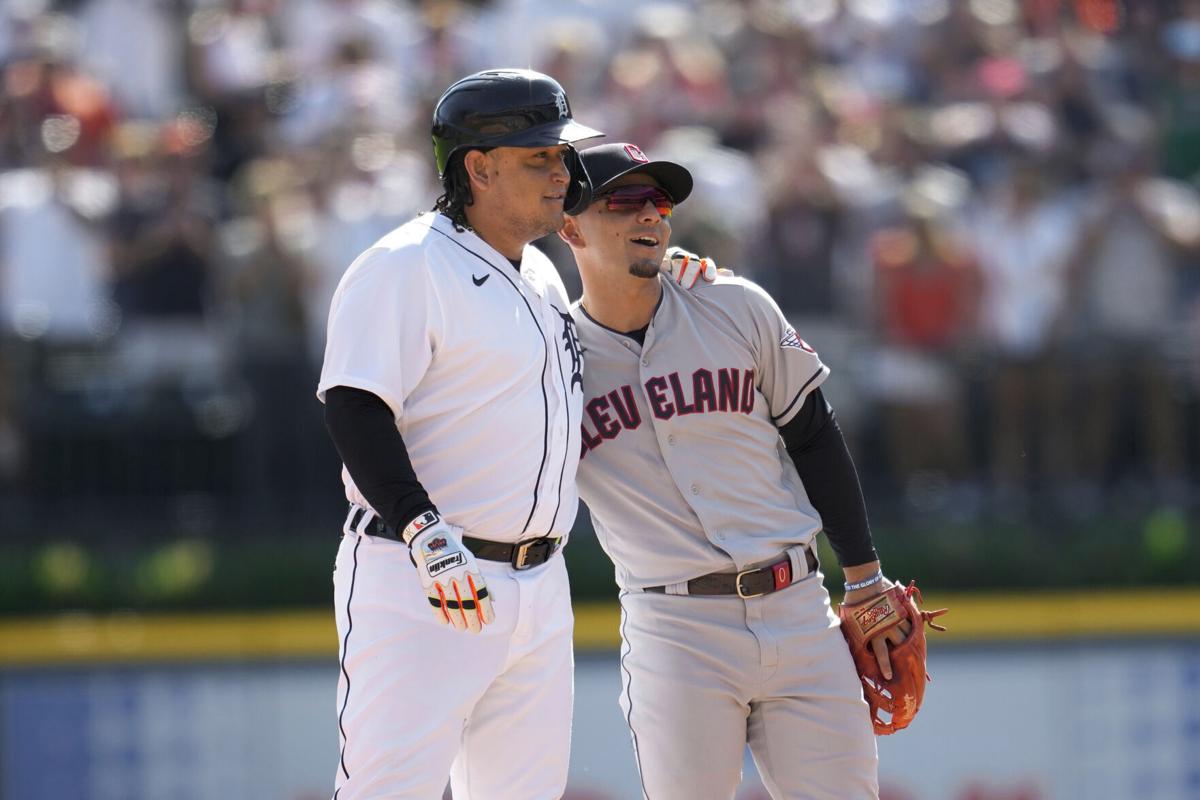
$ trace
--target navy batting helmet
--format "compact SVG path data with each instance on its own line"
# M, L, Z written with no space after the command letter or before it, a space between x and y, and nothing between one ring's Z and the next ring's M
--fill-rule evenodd
M433 114L432 136L439 179L443 177L453 155L461 150L476 147L532 147L568 144L605 135L601 132L574 122L565 90L550 76L532 70L514 69L496 69L472 74L451 85L438 101ZM578 202L587 184L587 176L572 148L568 162L572 178L565 205L570 208Z

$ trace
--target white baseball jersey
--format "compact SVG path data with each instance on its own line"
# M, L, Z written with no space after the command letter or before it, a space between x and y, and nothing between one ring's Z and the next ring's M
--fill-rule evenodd
M524 249L520 270L472 232L459 232L443 214L425 214L387 235L352 264L332 299L325 359L317 396L338 384L373 392L390 405L418 478L445 518L480 539L510 541L570 531L578 506L575 478L580 444L582 361L563 286L550 261L532 246ZM546 800L562 796L566 780L571 719L572 623L568 577L561 556L523 572L504 562L478 560L497 618L476 636L435 623L406 545L352 528L348 517L337 559L334 580L340 668L337 701L340 749L335 786L338 800L385 796L415 800L440 797L449 773L456 798L519 797ZM370 508L346 470L342 471L348 501Z
M578 303L573 309L587 361L584 387L583 454L579 469L579 490L590 510L600 542L616 566L617 583L625 590L678 583L704 574L755 566L814 536L822 526L777 431L799 411L806 397L829 373L816 354L795 332L769 294L742 278L718 277L715 283L688 291L662 280L663 295L641 344L592 320Z
M429 213L397 228L360 256L343 276L331 304L325 357L317 396L323 400L326 390L339 385L365 390L382 398L393 411L416 474L442 515L474 536L497 541L515 541L539 535L566 535L576 517L578 501L575 479L580 443L582 360L563 284L551 262L537 249L526 245L520 270L471 231L459 232L444 215ZM343 468L347 500L365 507L370 506Z

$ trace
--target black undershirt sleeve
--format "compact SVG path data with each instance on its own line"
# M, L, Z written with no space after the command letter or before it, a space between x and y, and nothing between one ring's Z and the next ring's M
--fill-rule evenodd
M841 566L856 566L877 560L878 556L873 546L864 499L853 462L832 409L818 387L807 397L798 414L780 429L780 433L813 505L821 517L824 530Z
M327 429L342 460L360 492L389 526L399 532L424 511L437 510L417 478L402 437L396 428L392 411L382 399L370 392L338 385L328 390L325 396L325 420Z

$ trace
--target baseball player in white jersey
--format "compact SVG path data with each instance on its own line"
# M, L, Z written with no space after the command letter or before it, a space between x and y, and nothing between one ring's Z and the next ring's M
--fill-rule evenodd
M610 144L584 150L580 157L592 180L592 202L560 230L580 268L585 293L573 312L587 362L579 487L602 545L614 562L622 607L622 706L631 729L644 793L651 800L728 800L736 791L747 741L772 797L848 800L877 797L877 753L863 690L818 568L813 539L824 528L847 575L847 602L863 600L891 585L879 569L854 468L835 420L819 389L830 371L791 327L771 298L749 280L723 276L688 293L660 277L657 265L669 241L671 209L691 192L692 177L681 165L650 160L633 144ZM880 641L875 653L889 678L886 646ZM889 640L903 642L907 627Z
M448 774L456 800L551 799L562 796L567 776L572 696L572 616L561 548L576 516L582 363L564 287L551 262L528 242L557 230L581 186L570 143L602 134L573 121L564 89L549 76L522 70L494 70L472 75L449 87L435 109L433 130L438 169L446 191L434 212L423 215L387 235L350 265L331 303L326 354L317 395L325 402L327 425L344 463L343 478L350 506L334 576L341 670L337 703L340 749L334 798L441 798Z

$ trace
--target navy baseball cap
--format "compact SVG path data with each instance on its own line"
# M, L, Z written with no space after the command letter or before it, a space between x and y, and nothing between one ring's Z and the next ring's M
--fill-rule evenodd
M587 173L591 186L592 197L602 192L619 178L629 174L642 173L649 175L669 194L676 204L681 203L689 196L693 188L693 179L689 171L681 165L667 161L651 161L636 144L625 143L611 143L590 148L579 153L580 160Z

